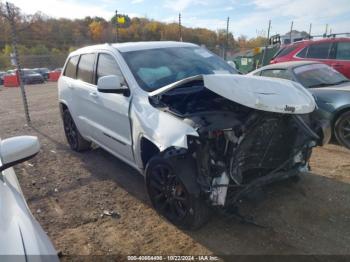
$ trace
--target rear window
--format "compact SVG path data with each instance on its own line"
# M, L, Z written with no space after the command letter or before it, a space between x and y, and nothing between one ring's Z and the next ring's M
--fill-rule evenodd
M327 59L329 55L330 50L332 43L328 42L326 43L321 43L313 44L309 46L307 54L307 58L322 59Z
M337 47L336 55L336 59L343 60L350 60L350 42L338 42Z
M287 79L288 80L292 80L292 78L289 72L285 69L269 69L261 72L261 76L277 78Z
M308 47L306 47L300 51L296 56L297 57L301 58L305 58L306 56Z
M95 54L83 54L80 59L77 72L77 79L78 79L87 83L89 83L93 84L93 73L95 58Z
M74 79L76 78L76 68L79 60L79 56L74 56L70 58L67 64L63 75Z
M296 50L299 46L300 45L291 45L293 46L288 46L281 49L277 52L273 58L282 57L291 53L291 52Z

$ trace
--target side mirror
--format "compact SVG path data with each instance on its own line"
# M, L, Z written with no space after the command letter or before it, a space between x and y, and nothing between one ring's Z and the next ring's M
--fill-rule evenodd
M123 85L122 84L122 80L119 76L113 75L108 75L110 76L105 76L101 77L98 79L97 88L99 92L104 93L109 93L122 94L128 96L129 94L129 89L127 86Z
M40 149L40 145L37 137L33 136L19 136L0 141L0 160L1 158L0 172L19 163L23 162L33 157L38 153Z

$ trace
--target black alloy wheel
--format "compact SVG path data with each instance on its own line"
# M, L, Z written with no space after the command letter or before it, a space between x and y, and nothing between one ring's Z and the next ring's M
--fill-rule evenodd
M207 221L209 216L208 211L209 210L204 200L200 197L189 193L187 189L177 174L177 169L172 165L171 161L169 161L160 157L155 157L149 161L146 170L146 183L148 194L153 206L159 214L175 225L183 229L192 230L197 229L203 225Z
M89 149L92 143L88 141L83 138L79 132L69 111L68 110L64 110L63 115L63 121L65 134L68 142L72 150L80 152Z
M335 127L335 134L337 139L340 144L349 149L350 149L350 112L346 112L341 115L336 122Z
M190 206L187 192L185 188L179 179L172 171L171 167L162 163L159 163L152 168L151 173L149 177L149 194L153 204L156 209L165 217L171 221L175 224L181 224L181 221L185 218L186 214L190 212L189 208Z

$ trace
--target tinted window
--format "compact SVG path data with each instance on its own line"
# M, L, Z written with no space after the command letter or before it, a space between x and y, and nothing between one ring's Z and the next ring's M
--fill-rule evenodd
M305 58L306 57L307 49L309 48L306 47L300 51L296 56L296 57Z
M307 54L307 58L325 59L327 59L331 45L331 43L320 43L318 44L314 44L309 46Z
M350 42L338 42L337 46L336 59L343 60L350 60Z
M289 54L293 51L297 49L300 46L298 45L291 45L293 46L288 46L283 48L276 53L274 57L274 58L279 57L281 57Z
M118 76L122 79L124 79L121 71L119 66L116 61L111 55L102 53L100 54L99 55L97 69L97 76L96 83L98 79L103 76L113 75L117 75Z
M290 80L292 80L292 78L288 71L285 69L268 69L270 70L265 70L261 72L261 76L269 77L280 78Z
M79 56L74 56L70 58L66 66L66 68L64 74L65 76L76 79L76 68L79 60Z
M191 76L206 74L224 73L235 74L238 72L226 63L227 62L205 49L197 47L168 47L166 48L152 49L124 52L122 54L125 60L136 79L140 87L147 91L152 91L169 84Z
M95 56L95 54L83 54L85 55L81 55L81 56L78 67L77 75L77 79L81 80L88 83L93 83L93 71Z
M345 82L349 81L341 74L337 71L330 67L324 64L310 64L308 65L300 66L294 69L294 72L298 80L303 86L311 88L321 87L325 87L339 84Z

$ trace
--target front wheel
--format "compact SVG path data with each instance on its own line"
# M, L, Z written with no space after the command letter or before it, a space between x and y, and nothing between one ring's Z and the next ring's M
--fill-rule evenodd
M72 117L67 108L63 113L63 121L65 134L68 142L72 150L79 152L84 151L90 149L91 143L83 138L80 133L76 126Z
M177 226L184 229L191 230L197 229L203 225L208 219L208 208L205 202L200 196L196 196L188 191L180 179L177 173L176 168L172 165L171 160L164 159L161 157L154 157L148 164L146 170L146 185L149 196L153 206L160 215L161 215Z
M343 146L349 149L350 149L350 111L348 112L346 112L339 116L335 124L335 135L339 143Z

